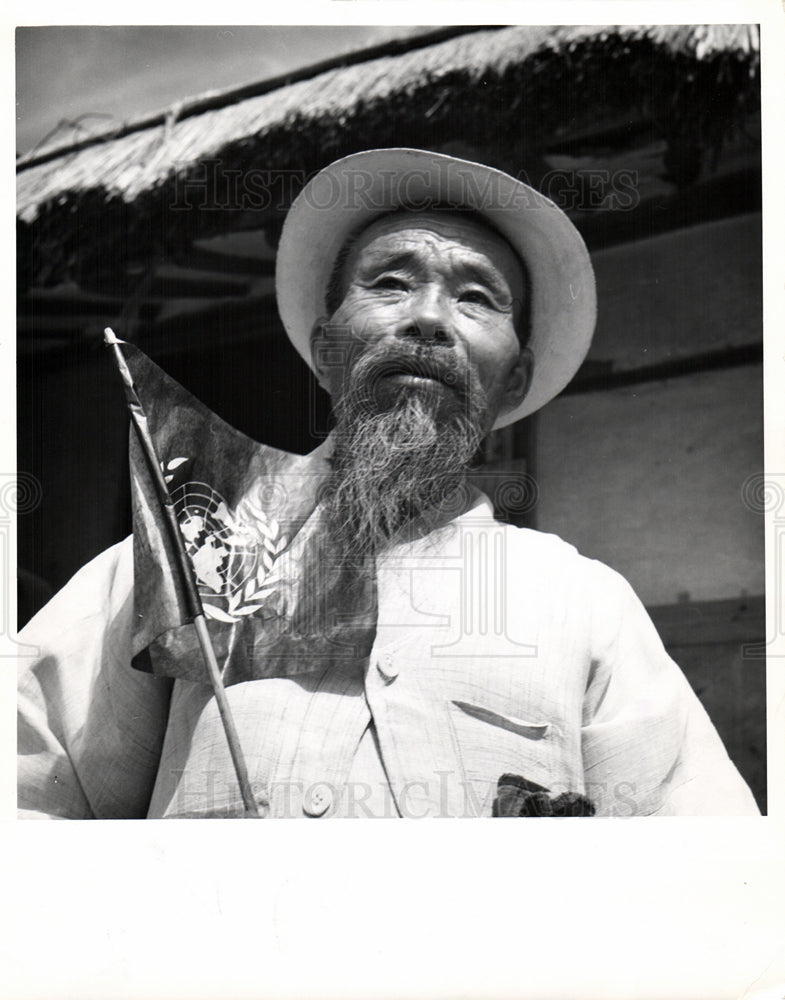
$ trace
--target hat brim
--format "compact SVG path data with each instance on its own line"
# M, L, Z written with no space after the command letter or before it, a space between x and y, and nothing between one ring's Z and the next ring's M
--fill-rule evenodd
M286 218L279 245L276 269L276 290L279 313L290 340L307 364L313 368L310 343L314 324L328 313L325 298L337 255L348 239L379 217L400 209L420 210L448 206L477 213L502 234L525 263L530 278L530 346L535 362L530 390L518 407L499 416L493 428L503 427L536 411L560 392L574 376L589 349L596 319L596 296L594 274L589 255L580 234L562 210L533 188L494 168L442 154L409 148L369 149L336 161L317 174L297 197Z

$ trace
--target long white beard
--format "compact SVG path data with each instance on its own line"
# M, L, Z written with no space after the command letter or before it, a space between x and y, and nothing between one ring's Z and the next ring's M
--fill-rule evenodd
M441 504L464 486L468 469L482 439L487 417L487 398L471 365L456 368L456 360L448 349L428 351L401 347L392 352L387 346L382 350L367 349L350 372L347 388L337 403L333 471L322 491L327 527L346 559L359 564L367 557L383 550L400 529L426 511ZM426 371L449 372L449 388L384 384L384 374L394 371L402 359L406 365Z

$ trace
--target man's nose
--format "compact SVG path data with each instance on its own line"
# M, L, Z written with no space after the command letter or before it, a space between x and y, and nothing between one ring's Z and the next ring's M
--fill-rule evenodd
M445 345L453 345L455 338L449 305L438 289L427 287L419 290L411 295L405 311L396 327L396 336L401 339L439 342Z

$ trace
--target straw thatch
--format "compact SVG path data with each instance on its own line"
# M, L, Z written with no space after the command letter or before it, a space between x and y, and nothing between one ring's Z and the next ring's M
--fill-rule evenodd
M247 212L284 208L306 176L341 154L376 145L409 145L438 148L457 142L488 151L500 167L533 163L548 144L597 126L602 120L651 120L669 142L674 161L718 149L729 130L758 103L758 36L753 26L518 27L484 29L398 54L341 67L256 95L190 102L186 118L173 113L123 129L124 133L20 163L18 175L19 237L23 280L47 283L125 268L132 260L172 254L195 238L248 224ZM272 183L257 201L237 197L237 183L257 171L256 186Z

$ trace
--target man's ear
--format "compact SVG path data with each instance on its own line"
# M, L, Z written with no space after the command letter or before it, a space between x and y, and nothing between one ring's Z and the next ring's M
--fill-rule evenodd
M517 407L525 398L531 385L534 367L534 357L529 347L524 346L520 348L518 357L510 373L507 386L503 395L502 409L507 412Z
M328 380L329 358L327 340L327 325L329 321L328 317L324 316L317 319L312 328L310 338L310 346L312 366L321 387L326 391L330 392Z

